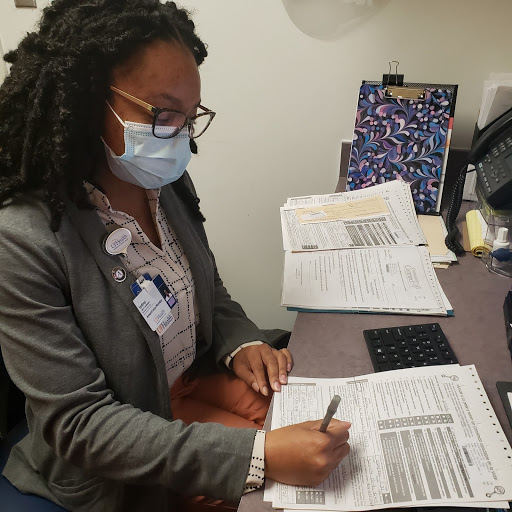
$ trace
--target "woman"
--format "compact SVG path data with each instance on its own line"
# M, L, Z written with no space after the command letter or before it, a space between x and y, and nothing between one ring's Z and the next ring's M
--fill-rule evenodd
M198 68L207 52L186 12L171 2L162 5L156 0L56 0L44 11L39 32L28 34L16 50L5 57L13 66L0 91L0 237L0 260L2 272L0 340L4 360L13 382L25 393L29 435L12 450L4 475L22 491L42 495L71 510L178 510L179 496L205 496L235 503L243 493L260 486L264 476L287 483L314 485L324 479L348 452L348 423L333 421L326 434L318 433L319 421L300 424L263 434L260 430L271 394L285 384L293 361L287 349L275 350L224 289L207 242L195 190L185 169L198 138L216 115L202 104ZM175 299L171 308L163 299L167 287Z

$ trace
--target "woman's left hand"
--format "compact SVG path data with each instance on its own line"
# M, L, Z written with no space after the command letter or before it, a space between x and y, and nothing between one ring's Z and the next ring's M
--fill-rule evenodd
M250 386L257 392L261 392L264 396L268 396L269 392L269 384L273 390L278 392L281 388L281 384L286 384L288 372L292 369L293 363L291 354L288 349L277 350L266 344L247 346L236 354L233 360L232 365L233 370L236 375Z

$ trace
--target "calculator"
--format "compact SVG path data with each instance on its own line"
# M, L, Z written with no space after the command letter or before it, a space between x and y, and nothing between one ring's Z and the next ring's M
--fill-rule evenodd
M363 333L375 372L432 365L441 365L459 363L447 339L438 323L423 324L366 330Z

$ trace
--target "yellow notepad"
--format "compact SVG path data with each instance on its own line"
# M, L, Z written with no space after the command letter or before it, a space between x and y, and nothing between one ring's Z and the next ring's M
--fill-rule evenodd
M487 224L484 219L479 210L470 210L466 215L466 219L468 230L469 241L472 254L478 257L480 257L490 252L490 246L485 243L485 238L487 230Z

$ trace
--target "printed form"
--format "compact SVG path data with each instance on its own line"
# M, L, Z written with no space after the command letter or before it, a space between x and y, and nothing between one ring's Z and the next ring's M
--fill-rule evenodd
M290 198L285 206L281 208L281 220L284 251L325 250L358 247L417 245L427 243L416 216L409 186L400 180L356 191L325 195Z
M386 312L414 313L438 315L446 315L451 308L439 284L426 247L406 246L402 247L382 247L294 253L285 252L284 276L282 294L282 306L323 310Z
M350 453L324 483L314 489L271 482L265 492L265 499L272 500L274 508L316 510L368 510L393 507L461 505L508 508L507 501L512 500L512 468L511 449L492 408L474 366L445 365L385 372L347 379L314 379L290 377L288 385L274 395L272 429L323 417L332 397L337 393L342 399L335 418L352 422L350 433Z

